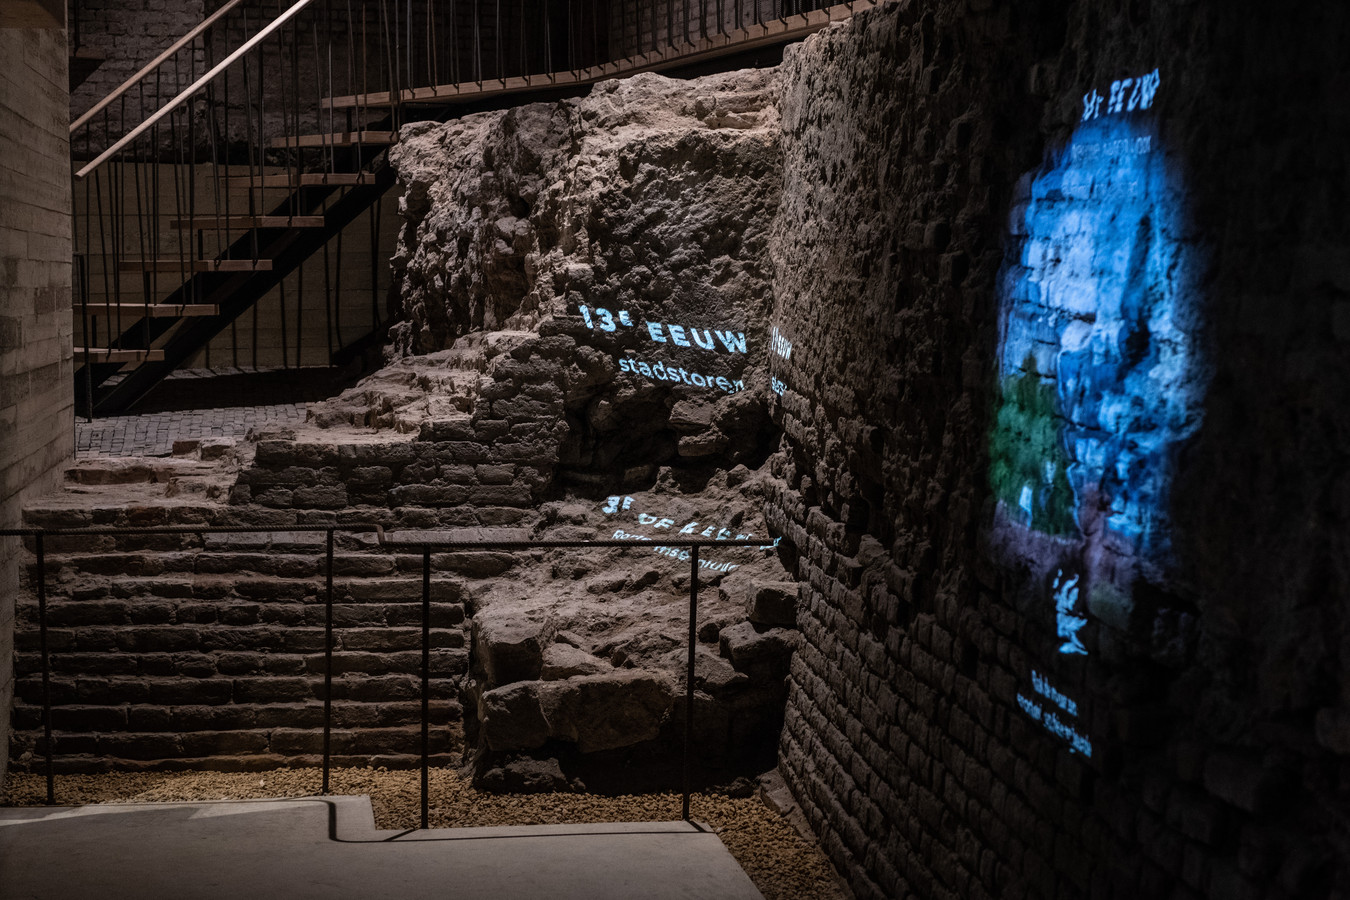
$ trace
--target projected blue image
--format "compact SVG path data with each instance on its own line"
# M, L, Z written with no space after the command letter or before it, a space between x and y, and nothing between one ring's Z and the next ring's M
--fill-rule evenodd
M1149 109L1158 87L1158 73L1115 83L1108 100L1093 92L1084 97L1084 119L1066 148L1035 178L1013 214L1012 231L1021 241L1020 258L1001 273L1000 403L990 439L992 487L1008 518L1045 535L1084 540L1114 536L1131 553L1153 558L1167 550L1166 514L1173 448L1198 428L1203 387L1194 352L1196 270L1186 238L1181 186L1169 169L1150 120L1129 112ZM1067 612L1064 595L1055 601L1061 615ZM1066 652L1082 652L1075 636Z

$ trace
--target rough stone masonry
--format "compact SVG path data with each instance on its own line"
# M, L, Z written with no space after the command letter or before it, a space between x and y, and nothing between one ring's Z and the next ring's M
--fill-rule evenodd
M1346 806L1345 493L1347 223L1323 202L1344 187L1347 109L1330 86L1344 81L1345 8L1278 11L1255 4L994 2L903 2L858 15L789 51L781 72L783 192L771 237L775 328L792 350L773 357L774 419L784 430L767 517L794 550L803 596L780 765L814 827L859 897L1333 897L1350 891ZM1173 219L1141 221L1141 248L1191 259L1183 314L1144 313L1137 335L1171 335L1164 346L1126 343L1119 372L1154 353L1202 360L1199 378L1160 388L1204 392L1167 427L1187 436L1145 465L1170 474L1171 494L1137 523L1168 532L1131 538L1129 506L1085 508L1042 527L1036 471L1001 499L990 482L992 433L1039 441L1041 386L1000 402L999 345L1010 330L999 299L1043 304L1042 330L1027 347L1089 339L1091 311L1062 336L1045 327L1056 308L1106 302L1105 295L1008 294L1024 271L1066 272L1040 289L1069 288L1118 265L1106 256L1074 261L1091 242L1034 243L1028 201L1063 206L1109 189L1110 182L1046 181L1106 160L1167 192ZM1100 384L1100 370L1043 369L1033 353L1026 385ZM1044 478L1052 502L1066 504L1083 471L1046 465ZM1081 552L1094 592L1063 568ZM1010 555L1006 535L1016 529L1035 536ZM1155 153L1161 177L1127 155ZM1146 469L1097 488L1109 497ZM1122 272L1150 272L1143 249ZM1050 441L1044 464L1072 445ZM1154 292L1137 309L1164 309Z

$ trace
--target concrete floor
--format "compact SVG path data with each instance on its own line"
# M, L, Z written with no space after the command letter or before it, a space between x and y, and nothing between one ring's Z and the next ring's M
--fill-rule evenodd
M75 808L0 808L0 895L9 900L88 898L103 900L171 898L295 898L388 898L609 900L697 898L704 900L763 900L758 891L715 834L687 822L482 828L397 832L376 830L368 798L361 796L258 801L94 805Z

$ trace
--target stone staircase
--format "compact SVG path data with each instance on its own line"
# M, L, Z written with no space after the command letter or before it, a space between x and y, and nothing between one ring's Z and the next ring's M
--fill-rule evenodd
M45 537L48 640L56 771L156 768L249 769L318 764L322 750L326 576L324 532L294 532ZM334 550L332 757L335 765L411 765L420 758L422 557L382 547L376 534L337 531ZM219 504L206 499L234 477L230 471L194 460L157 460L134 471L115 462L80 466L70 480L75 493L26 512L28 525L47 527L313 524L300 515ZM431 750L434 763L459 762L460 737L459 679L467 672L465 568L480 568L482 554L433 554L430 623ZM16 617L16 689L11 756L16 770L42 769L42 687L35 558L30 555Z

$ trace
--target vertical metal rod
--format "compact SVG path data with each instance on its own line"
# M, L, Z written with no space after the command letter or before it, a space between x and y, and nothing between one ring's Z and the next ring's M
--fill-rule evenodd
M429 795L429 680L430 658L430 609L431 587L431 552L430 545L423 545L422 624L421 700L421 784L420 793L421 815L421 829L428 829Z
M304 261L303 258L296 268L297 281L296 320L296 336L297 342L295 355L297 368L302 367L303 306L305 301L304 292ZM294 191L297 196L300 192L298 188Z
M699 571L699 545L691 546L690 593L687 676L686 685L682 775L682 816L685 821L690 821L691 775L690 771L693 736L694 691L697 632L698 581Z
M46 771L46 803L51 806L55 804L54 785L53 743L51 715L50 667L48 641L44 535L40 532L35 535L35 545L37 560L37 574L40 652L41 660L43 722Z
M380 324L379 303L379 274L382 267L378 264L380 243L380 217L381 205L379 201L372 204L369 217L370 221L370 280L372 328L378 328Z
M342 231L337 231L335 253L337 263L334 274L334 289L333 328L338 349L343 348L341 321L342 302L343 298L342 287L343 254L342 249Z
M326 590L325 613L325 666L322 794L328 794L330 787L332 701L333 651L333 605L334 529L328 528L326 534Z

